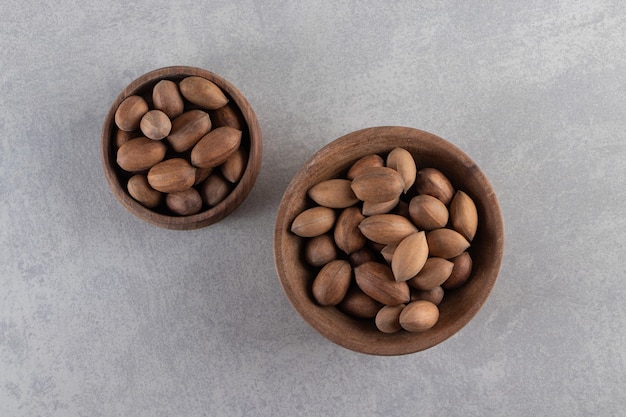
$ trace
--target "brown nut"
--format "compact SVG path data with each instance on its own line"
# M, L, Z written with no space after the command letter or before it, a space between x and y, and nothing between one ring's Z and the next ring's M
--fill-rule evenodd
M352 276L352 268L347 260L333 260L324 266L320 271L314 280L312 286L312 290L313 296L319 305L325 306L330 305L337 305L342 301L346 294L350 285Z
M406 281L410 279L420 272L428 258L429 251L424 230L412 234L403 239L398 245L393 254L391 264L392 271L396 281Z
M142 118L149 110L148 104L142 97L135 95L131 95L122 101L116 110L114 118L115 122L119 129L126 131L131 131L136 130L139 126Z
M197 168L196 171L196 175L194 183L194 185L197 185L201 183L207 179L213 172L213 168Z
M457 191L450 204L450 218L453 228L460 233L470 242L472 241L477 231L478 219L477 209L472 199L462 190Z
M199 76L189 76L180 81L179 86L181 94L190 102L206 109L216 109L228 104L228 99L219 87L211 81Z
M439 305L443 299L445 294L444 290L440 285L430 290L418 290L411 287L411 301L423 300L431 302L436 305Z
M354 317L368 319L374 318L383 305L366 294L356 285L352 285L341 303L337 306L341 311Z
M354 193L359 200L379 203L391 201L397 198L402 194L404 187L404 182L401 176L396 170L386 167L371 167L361 173L352 180L351 186Z
M318 204L325 207L341 209L352 206L359 201L355 195L351 187L351 181L344 179L329 179L319 183L310 188L307 193L310 198Z
M449 290L457 288L465 284L470 277L473 265L472 258L468 252L463 252L462 254L452 259L453 268L449 277L442 285L443 289Z
M316 267L322 267L331 261L336 259L338 254L337 248L333 239L330 234L324 234L319 236L314 237L307 240L304 247L304 254L306 262L310 265Z
M156 190L166 193L173 193L183 191L193 186L195 181L196 169L190 165L188 161L182 158L173 158L158 163L150 169L147 176L149 184Z
M291 232L301 237L315 237L326 233L332 229L336 219L336 214L334 210L326 207L316 206L300 213L294 220L291 227Z
M154 208L160 205L163 199L163 193L153 189L149 184L146 175L140 174L136 174L129 179L127 185L127 190L132 197L144 206L148 208Z
M202 199L198 191L195 188L191 187L181 191L167 194L165 199L166 205L171 211L179 215L192 215L200 212L202 205Z
M447 259L453 258L459 255L464 251L469 248L470 244L461 234L451 229L442 228L428 232L427 239L430 255L435 257L439 257Z
M342 210L336 221L334 232L334 237L337 247L347 254L349 254L363 248L367 242L366 237L360 232L359 225L365 217L361 213L358 207L349 207Z
M412 198L409 204L409 215L412 221L419 229L428 231L439 228L445 227L448 222L449 215L448 210L444 203L440 200L432 196L425 194L421 194Z
M166 114L170 119L174 119L182 114L184 109L184 102L177 85L173 81L167 80L161 80L153 87L152 95L154 108L160 110Z
M241 146L235 150L221 166L221 170L223 177L231 183L235 183L239 181L243 175L246 167L248 156L248 152Z
M362 291L374 299L385 305L397 305L407 303L410 299L410 291L406 282L397 282L394 278L391 268L386 265L375 262L365 262L354 269L356 283Z
M366 247L351 253L349 256L349 260L352 266L355 267L360 265L366 262L375 261L380 261L379 257L369 248Z
M164 159L167 150L165 145L161 142L152 140L145 137L140 137L129 140L118 149L116 161L119 166L126 171L133 172L147 170Z
M413 233L418 231L416 227L407 219L401 216L393 214L380 214L367 217L360 223L359 228L365 237L374 242L386 245L389 244L397 244L403 239Z
M140 122L140 128L143 134L150 139L155 140L160 140L166 137L170 133L172 125L168 115L159 110L149 110L142 118Z
M401 330L402 328L400 324L399 319L401 313L405 306L404 304L401 304L397 306L385 306L380 309L377 314L375 318L375 325L381 332L390 334Z
M191 164L197 167L204 168L215 167L225 162L232 153L239 147L241 140L242 132L236 129L229 127L219 127L209 132L200 139L193 148L191 152Z
M431 302L423 300L417 300L409 303L401 312L399 320L402 328L410 332L423 332L433 327L437 323L439 316L439 310L437 306Z
M212 129L212 123L208 113L201 110L190 110L175 118L172 122L171 130L167 138L167 140L176 152L184 152L191 148L205 135Z
M449 278L453 268L453 263L444 258L436 257L432 257L427 259L423 267L419 273L407 281L408 285L419 290L430 290L441 285Z
M405 148L398 147L395 148L388 154L386 163L387 167L394 169L399 172L404 182L403 192L406 193L415 182L417 169L414 158Z
M232 184L231 184L218 174L212 174L203 182L201 184L199 189L201 197L205 204L212 207L217 205L225 199L229 195L232 190Z
M400 201L399 196L393 200L385 202L380 202L376 203L369 201L363 202L362 209L362 214L365 216L370 216L378 214L385 214L390 212L398 205Z
M238 108L229 103L219 108L210 111L211 119L216 127L228 126L243 131L246 125L243 116Z
M372 155L365 156L357 160L349 169L346 175L346 179L353 180L357 176L368 170L373 167L384 167L384 161L382 157L376 154L370 154Z
M454 193L454 189L448 178L440 171L434 168L425 168L417 171L416 181L415 183L417 192L420 194L427 194L437 198L442 201L446 205L448 205L452 198Z

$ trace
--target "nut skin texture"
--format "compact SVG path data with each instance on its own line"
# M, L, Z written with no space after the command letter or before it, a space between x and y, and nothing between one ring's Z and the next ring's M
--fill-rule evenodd
M114 116L115 122L119 129L126 131L131 131L136 130L139 126L142 118L149 110L148 104L142 97L135 95L131 95L123 100L117 108Z
M462 254L452 259L453 267L451 274L447 280L442 285L443 289L449 290L458 288L466 283L471 274L473 263L471 256L468 252L463 252Z
M406 282L397 282L394 278L391 268L386 265L374 262L367 262L362 264L354 269L356 282L360 289L372 298L385 305L397 305L407 303L410 299L410 291Z
M478 224L478 217L476 205L470 197L463 191L459 190L456 193L450 204L450 218L453 228L465 237L470 242L472 241L476 233Z
M208 114L201 110L190 110L173 119L171 130L167 138L167 140L174 151L179 152L184 152L196 145L199 140L211 130L212 126L212 122Z
M431 230L444 227L448 223L449 213L445 204L435 197L425 194L421 194L412 198L409 204L409 215L413 223L421 230Z
M161 80L154 86L152 94L154 108L160 110L166 114L170 119L174 119L182 114L184 109L184 102L179 90L177 84L169 80Z
M433 304L438 305L440 304L444 297L445 293L444 289L440 285L430 290L418 290L411 287L411 301L423 300L432 302Z
M351 285L344 299L337 306L340 310L349 315L358 318L369 319L374 318L383 305L366 294L359 288L355 285Z
M384 167L384 162L383 158L376 154L365 156L357 160L349 169L346 175L347 180L352 180L366 171L373 167Z
M379 256L377 256L375 252L368 248L365 247L361 249L351 253L349 256L349 260L352 266L356 267L366 262L371 262L369 261L375 262L379 261Z
M345 179L329 179L319 183L310 188L307 193L310 198L318 204L326 207L340 209L350 207L354 205L359 201L352 190L350 181Z
M163 160L165 156L167 148L162 142L152 140L145 137L139 137L130 140L123 144L117 151L117 164L126 171L130 172L134 172L146 170Z
M367 241L359 229L359 225L365 217L361 213L358 207L348 207L341 211L336 221L334 232L334 238L338 248L348 255L362 248L366 245Z
M211 119L216 127L228 126L240 130L244 130L246 126L243 116L239 110L235 107L229 103L219 108L211 111L210 110Z
M190 102L205 109L217 109L227 104L228 103L228 99L219 87L209 80L196 76L189 76L180 81L179 86L181 94Z
M314 267L322 267L331 261L336 259L338 254L338 250L332 237L330 234L324 234L308 239L305 244L304 251L305 260L308 264Z
M443 228L431 231L427 233L427 241L431 256L439 257L447 259L453 258L459 255L469 248L470 244L461 234L451 229Z
M379 310L375 318L375 325L381 332L389 334L394 333L402 329L399 320L400 315L405 306L406 305L402 304L397 306L385 306Z
M390 212L398 205L400 201L399 197L390 201L378 203L375 203L368 201L363 202L362 211L362 215L369 216L379 214L385 214Z
M149 110L142 118L140 122L140 129L145 136L153 140L160 140L166 137L171 132L171 122L167 114L159 110Z
M386 167L372 167L357 175L352 181L352 189L359 200L368 202L377 203L389 202L397 198L402 194L404 187L404 182L401 176L396 170Z
M213 168L197 168L196 171L196 175L194 185L197 185L201 183L207 179L213 172Z
M221 171L224 178L233 184L238 182L243 175L247 163L248 155L247 151L241 146L235 150L221 166Z
M408 303L401 313L399 320L402 328L410 332L423 332L433 327L437 323L439 316L439 309L434 303L423 300L419 300Z
M156 190L166 193L171 193L180 192L192 187L195 181L196 173L196 169L192 166L184 158L172 158L161 162L153 166L149 171L147 176L150 186Z
M232 184L231 184L218 174L212 174L200 185L199 191L203 201L206 205L211 207L215 206L225 199L229 195L232 190Z
M418 231L411 221L401 216L393 214L380 214L367 217L360 223L359 227L364 236L370 240L384 245L391 244L397 244L409 235Z
M413 156L404 148L397 147L390 152L387 157L386 165L391 168L399 172L403 179L404 183L403 193L406 193L414 183L416 178L417 168Z
M417 192L420 194L426 194L437 198L446 205L448 205L453 197L454 193L454 189L448 178L440 171L434 168L423 168L417 172L416 180L415 184Z
M225 162L228 158L239 146L241 142L242 132L236 129L228 127L220 127L212 130L201 138L192 149L191 154L191 164L200 168L206 168L215 167Z
M429 251L424 230L408 236L399 243L392 256L391 267L396 281L407 281L416 275L421 271L427 260Z
M449 278L454 266L453 262L443 258L437 257L429 257L420 272L407 281L408 285L419 290L431 290L441 285Z
M148 208L156 208L163 202L163 193L153 189L149 184L146 175L140 174L136 174L129 179L127 185L127 190L132 197L144 206Z
M334 225L337 216L334 210L326 207L316 206L300 213L294 220L291 227L291 232L301 237L315 237L326 233L330 231Z
M318 304L322 306L337 305L343 300L350 286L352 275L352 268L347 260L333 260L324 266L320 271L314 280L312 286L312 292L314 297Z
M142 136L140 130L130 131L125 131L118 128L115 133L114 139L113 144L114 142L115 149L119 149L122 145L132 139L137 137Z
M173 212L179 215L184 215L182 216L197 214L202 208L202 199L198 191L192 187L180 192L166 194L166 206Z

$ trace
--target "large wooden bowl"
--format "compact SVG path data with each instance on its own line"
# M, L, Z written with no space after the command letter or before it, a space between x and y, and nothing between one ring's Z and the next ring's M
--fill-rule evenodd
M141 76L129 84L118 96L112 104L104 122L101 137L101 158L106 179L112 192L122 205L137 217L151 224L168 229L189 230L208 226L221 220L230 214L245 200L255 183L260 169L262 157L262 141L261 130L256 116L249 102L237 88L220 76L209 71L193 67L183 66L173 66L155 70ZM241 145L247 149L249 155L245 171L242 177L228 196L218 204L212 207L204 207L200 213L186 216L179 216L162 209L156 210L146 208L131 197L126 188L126 183L131 174L122 170L116 163L116 148L114 142L114 135L116 128L114 118L116 109L125 98L131 95L144 96L149 103L151 99L151 92L155 84L164 79L176 82L188 76L199 76L210 80L220 88L239 111L244 121Z
M397 355L413 353L435 346L455 334L473 318L485 302L497 279L503 254L504 238L503 221L499 204L493 189L483 172L464 152L445 140L427 132L405 127L374 127L347 134L322 148L299 170L286 189L280 204L275 224L274 245L275 264L280 282L289 301L306 322L332 342L358 352L377 355ZM403 330L392 334L386 334L377 330L373 321L354 318L333 307L322 307L315 303L311 294L311 284L317 270L307 265L303 258L303 239L290 232L291 223L299 213L314 204L307 198L307 190L316 183L331 178L344 176L349 166L361 157L374 153L384 155L396 147L403 147L413 155L419 167L435 167L448 176L455 188L464 190L476 202L479 218L479 228L469 250L474 262L472 274L467 283L456 290L448 291L440 305L440 319L434 327L422 333L410 333Z

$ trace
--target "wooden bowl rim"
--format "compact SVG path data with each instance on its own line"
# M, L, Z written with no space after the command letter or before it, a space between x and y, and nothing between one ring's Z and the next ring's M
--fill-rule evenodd
M255 184L260 170L262 158L262 136L260 126L253 108L243 94L231 83L219 75L207 70L190 66L170 66L153 70L140 76L125 87L113 102L106 116L101 134L100 147L100 153L105 177L113 194L124 207L137 217L155 226L175 230L193 230L211 225L221 220L233 212L246 198ZM228 196L216 206L194 215L184 216L171 216L155 212L145 207L132 198L122 185L113 168L116 164L112 147L112 137L115 111L121 102L127 97L138 93L149 86L163 79L183 78L187 76L200 76L213 82L221 88L232 100L240 110L248 127L250 147L246 169L242 177Z
M274 261L280 284L290 303L300 316L319 333L331 341L343 347L359 353L387 356L415 353L432 347L446 340L466 325L478 312L488 297L498 277L504 251L504 225L500 206L493 188L487 178L477 165L460 149L449 142L431 133L410 127L396 126L376 126L349 133L331 142L319 150L300 168L286 188L278 208L274 233ZM456 158L460 164L466 167L481 185L485 200L489 202L487 206L492 241L488 241L493 255L480 266L487 271L483 274L481 268L480 287L476 289L476 298L457 318L456 313L452 313L453 321L449 326L440 328L436 325L433 329L423 333L400 332L389 335L379 332L352 331L358 320L350 318L334 307L320 307L302 293L302 283L296 283L297 277L289 276L286 269L287 265L293 258L285 258L285 252L293 242L299 239L289 231L291 223L296 214L293 209L296 199L304 199L303 194L307 190L299 189L299 185L302 180L316 174L329 159L346 158L337 154L337 150L356 149L356 153L351 157L353 161L372 152L366 151L367 146L388 140L395 140L395 145L413 148L427 144L430 148ZM392 149L387 147L386 152Z

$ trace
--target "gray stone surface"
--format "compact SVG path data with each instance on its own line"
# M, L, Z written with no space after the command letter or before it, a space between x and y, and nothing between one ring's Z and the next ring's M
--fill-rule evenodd
M484 416L618 416L626 410L626 238L626 138L626 8L618 0L490 2L470 1L381 2L151 1L52 2L4 0L0 5L0 416L355 416L381 415ZM347 132L376 125L406 125L434 132L465 150L487 173L500 199L506 225L506 251L499 280L483 309L461 332L439 346L414 355L386 358L357 354L330 343L306 325L284 297L274 269L272 245L274 218L281 195L296 170L319 148ZM241 89L256 110L264 135L263 165L257 184L244 204L224 222L195 232L160 230L133 217L112 197L102 173L98 150L101 125L111 103L125 85L147 71L169 65L193 65L219 73Z

